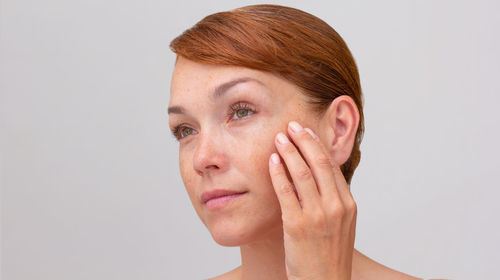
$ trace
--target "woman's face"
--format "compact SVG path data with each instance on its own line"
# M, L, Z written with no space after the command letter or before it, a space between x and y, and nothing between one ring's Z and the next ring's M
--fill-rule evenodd
M271 154L275 152L274 139L278 132L286 132L288 122L294 120L305 126L315 130L318 122L306 104L304 96L294 84L271 74L246 68L201 64L179 57L173 74L169 110L169 123L171 130L178 126L177 134L179 138L179 160L181 175L191 201L198 215L218 244L226 246L238 246L262 238L272 230L282 226L280 206L274 191L268 169L268 161ZM246 193L217 209L210 209L203 202L201 196L203 192L215 190L216 188Z

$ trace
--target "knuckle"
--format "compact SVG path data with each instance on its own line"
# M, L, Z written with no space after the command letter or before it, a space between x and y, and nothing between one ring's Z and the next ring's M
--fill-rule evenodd
M356 212L357 210L357 206L356 202L352 196L352 195L350 192L345 202L344 203L347 210L347 212Z
M350 208L352 212L356 213L357 211L357 205L355 201L353 200L352 200L349 207Z
M346 213L346 209L344 207L341 203L337 203L333 205L332 205L331 209L331 213L332 217L337 218L342 218L344 217Z
M327 223L327 219L325 213L322 211L316 211L311 215L310 216L310 220L313 226L314 225L316 227L323 228Z
M282 168L273 168L272 174L275 176L279 177L286 176L286 173L284 169Z
M294 147L295 146L290 144L283 147L283 153L287 155L290 155L296 152L296 148Z
M293 236L298 236L303 234L303 229L304 227L302 221L299 219L298 218L289 220L283 222L283 227L284 231Z
M327 237L331 236L331 227L329 218L326 213L322 210L315 210L317 211L312 211L307 217L307 225L308 225L306 234L310 235L312 234L316 237Z
M306 140L313 139L310 133L308 132L304 129L297 135L301 140Z
M299 179L304 180L308 180L312 178L312 173L310 169L306 167L307 168L303 168L297 172L297 175Z
M295 230L301 227L301 222L300 224L299 220L294 218L295 219L290 219L285 221L284 224L284 226L288 227L286 228L290 230Z
M322 167L326 167L331 168L332 166L332 165L329 158L323 155L316 158L316 160L317 164Z
M293 193L294 195L294 190L293 185L287 182L281 184L278 189L280 193L280 194L285 195L291 194Z
M353 200L349 203L349 207L348 205L350 211L348 211L352 214L350 215L355 217L357 214L357 205L355 201Z

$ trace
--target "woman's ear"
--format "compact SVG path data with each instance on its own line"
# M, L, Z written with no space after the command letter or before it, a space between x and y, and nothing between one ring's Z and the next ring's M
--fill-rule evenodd
M357 107L353 99L345 94L334 99L321 119L319 132L320 132L323 144L327 150L331 159L333 159L336 164L341 165L345 163L349 158L353 148L360 117Z

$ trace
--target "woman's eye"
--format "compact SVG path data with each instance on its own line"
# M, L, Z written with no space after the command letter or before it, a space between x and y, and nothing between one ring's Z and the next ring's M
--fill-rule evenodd
M192 134L196 134L196 131L193 129L186 126L179 125L181 126L179 126L174 127L171 131L173 136L178 140L180 140Z
M231 107L227 115L233 120L239 120L247 117L256 113L254 109L248 105L240 102ZM190 135L199 133L197 131L187 126L182 125L178 125L172 129L172 133L174 137L178 140L180 140Z
M246 103L242 102L238 102L238 103L232 105L229 110L228 115L231 119L232 120L239 120L244 118L255 113L256 112L252 106Z
M248 116L251 112L250 110L246 109L240 109L236 111L235 114L238 118L242 118Z
M185 128L181 128L180 133L181 138L185 137L193 133L193 129L192 129L188 127L183 127Z

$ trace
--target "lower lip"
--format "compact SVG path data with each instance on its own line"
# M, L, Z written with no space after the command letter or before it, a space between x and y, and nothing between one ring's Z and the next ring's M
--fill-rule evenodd
M231 202L232 201L240 197L246 193L238 193L240 194L236 194L224 196L212 199L207 201L205 204L206 205L208 209L213 210L221 208L225 206Z

